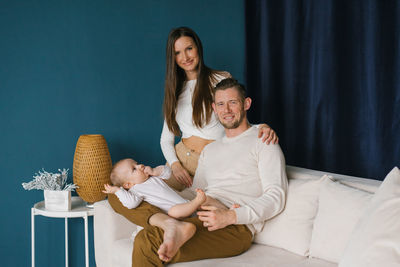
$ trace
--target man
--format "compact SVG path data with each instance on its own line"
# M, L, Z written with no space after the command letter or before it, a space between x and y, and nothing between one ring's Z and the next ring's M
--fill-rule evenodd
M219 206L202 206L202 210L197 213L199 217L192 217L179 221L164 217L168 215L158 213L150 217L149 223L159 227L146 227L135 238L134 249L132 258L134 266L162 266L163 262L181 262L209 258L229 257L242 253L250 247L254 234L262 230L265 221L279 214L284 209L287 186L284 157L278 144L266 146L258 137L258 129L250 125L247 120L246 111L251 107L251 99L245 96L244 87L231 77L220 82L214 90L214 98L213 109L225 129L225 137L206 146L201 153L193 187L199 187L205 190L206 194L218 200L228 207L238 203L238 208L233 209L223 208Z
M253 234L262 230L264 221L271 218L281 212L284 207L287 183L284 157L279 145L273 145L265 146L257 137L258 130L250 125L247 120L246 111L251 107L251 99L245 96L245 88L231 77L220 82L215 88L213 108L219 120L224 127L226 136L221 140L214 142L206 147L201 156L194 180L203 179L207 182L206 191L207 195L216 198L228 207L235 203L241 204L239 209L220 211L211 207L202 207L208 211L198 212L199 218L210 231L223 228L228 225L237 224L246 224Z

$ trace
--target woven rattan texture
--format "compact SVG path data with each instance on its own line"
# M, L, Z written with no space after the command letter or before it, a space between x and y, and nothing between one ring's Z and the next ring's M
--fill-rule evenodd
M106 194L102 193L105 183L110 183L110 174L112 166L112 163L106 140L103 135L83 135L79 137L76 147L73 165L73 181L79 188L76 190L78 195L84 200L91 203L106 199Z

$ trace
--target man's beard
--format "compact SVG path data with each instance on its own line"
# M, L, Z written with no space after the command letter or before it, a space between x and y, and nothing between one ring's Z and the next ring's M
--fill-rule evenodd
M223 122L223 121L218 117L219 122L223 125L225 129L234 129L238 128L240 124L241 124L244 119L245 115L245 112L243 108L240 112L240 118L232 122L228 123Z

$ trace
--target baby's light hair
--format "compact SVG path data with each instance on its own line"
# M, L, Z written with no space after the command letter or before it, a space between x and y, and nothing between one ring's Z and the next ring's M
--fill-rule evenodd
M117 170L117 169L121 163L128 159L122 159L120 160L114 164L111 170L110 179L112 184L116 186L122 187L125 181L125 178L121 176L121 175Z

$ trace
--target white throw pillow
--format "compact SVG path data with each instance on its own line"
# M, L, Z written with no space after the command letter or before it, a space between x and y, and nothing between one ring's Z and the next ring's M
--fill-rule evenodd
M318 198L320 186L323 180L328 179L326 175L325 175L319 179L289 179L289 184L285 209L277 216L266 222L263 229L260 233L256 234L254 242L257 243L281 248L306 257L308 254L314 219L317 213L318 203Z
M342 258L339 264L340 267L371 267L380 266L391 267L400 266L400 171L396 166L386 177L381 185L375 194L354 230L346 247Z
M318 212L315 219L310 248L310 256L319 258L333 262L339 262L351 234L356 224L365 210L369 201L372 197L371 193L347 186L329 179L326 179L323 183L320 190Z

